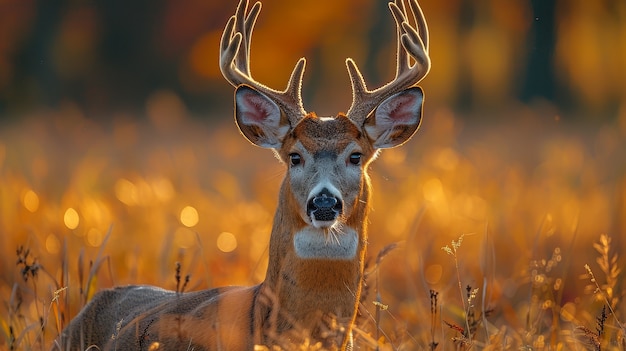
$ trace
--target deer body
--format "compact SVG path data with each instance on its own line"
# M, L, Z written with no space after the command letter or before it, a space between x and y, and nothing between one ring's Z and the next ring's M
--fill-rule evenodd
M370 181L366 170L381 149L401 145L415 133L420 123L423 97L421 89L414 86L428 72L427 33L424 18L416 2L411 0L409 13L401 1L389 4L398 28L398 67L394 81L376 90L368 90L362 76L351 59L346 60L355 98L347 114L341 113L334 117L319 117L303 110L300 91L305 62L302 58L295 67L285 92L276 91L253 80L249 68L250 36L261 5L257 2L248 12L247 3L243 0L227 25L222 39L220 63L225 78L235 86L235 120L242 134L255 145L272 149L287 166L287 172L281 186L269 244L269 260L265 281L253 287L228 287L188 293L179 293L146 286L132 286L112 289L98 293L64 331L59 342L60 349L83 350L94 344L102 349L179 350L251 350L256 345L287 347L309 339L331 349L346 349L352 346L351 329L356 319L361 295L367 239L366 227L370 194ZM408 24L408 14L413 13L418 31ZM416 63L408 64L411 57Z

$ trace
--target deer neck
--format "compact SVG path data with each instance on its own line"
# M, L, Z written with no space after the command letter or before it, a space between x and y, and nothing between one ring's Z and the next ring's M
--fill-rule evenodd
M354 209L343 225L334 232L328 232L307 225L296 210L295 200L290 195L289 183L285 180L281 187L278 207L275 216L270 242L269 262L266 278L263 285L274 293L281 310L297 320L305 320L313 314L328 313L340 318L353 319L360 294L367 240L366 225L370 187L369 179L365 173L360 193L354 205ZM299 245L310 245L308 252L310 257L303 257L302 252L298 252L295 240L309 240Z

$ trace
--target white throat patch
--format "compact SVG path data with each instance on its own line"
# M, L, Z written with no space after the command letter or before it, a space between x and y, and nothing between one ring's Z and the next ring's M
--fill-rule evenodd
M335 232L328 232L328 230L307 226L295 234L294 239L294 247L297 256L304 259L349 260L355 258L358 244L358 233L353 229L346 226Z

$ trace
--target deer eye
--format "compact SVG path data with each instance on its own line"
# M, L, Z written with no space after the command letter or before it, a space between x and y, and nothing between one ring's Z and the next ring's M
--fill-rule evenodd
M349 162L354 165L359 165L361 162L362 154L357 152L353 153L349 156Z
M290 155L289 153L290 165L292 166L296 166L302 163L301 155L297 153L291 153Z

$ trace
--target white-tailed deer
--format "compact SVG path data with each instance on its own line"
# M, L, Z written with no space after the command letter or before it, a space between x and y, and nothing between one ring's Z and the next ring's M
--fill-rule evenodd
M242 134L255 145L273 149L288 168L281 187L269 245L269 262L265 279L260 285L249 287L227 287L195 292L179 293L146 286L120 287L98 293L64 331L57 345L62 349L83 350L95 345L98 349L123 350L252 350L255 345L284 346L309 339L331 349L346 349L352 346L351 330L357 316L363 280L367 236L366 231L371 182L366 171L379 150L403 144L417 131L421 120L423 92L416 84L427 74L429 67L427 26L417 0L409 0L407 6L400 0L389 4L397 29L397 66L395 79L378 89L369 90L353 59L346 60L353 92L353 102L347 113L331 117L319 117L304 110L300 93L305 60L299 59L284 91L276 91L254 80L250 71L250 45L253 28L261 7L260 1L248 10L247 0L242 0L226 26L221 40L220 65L224 76L235 88L235 120Z

